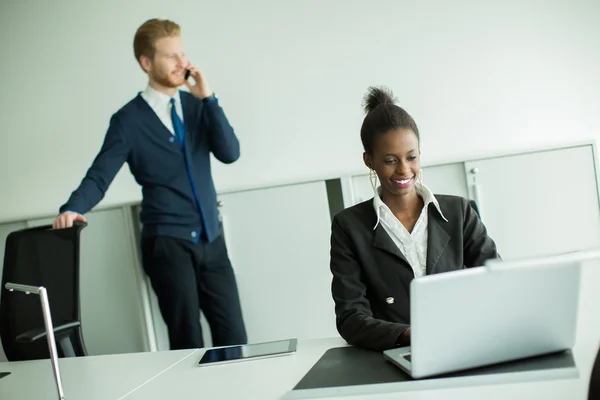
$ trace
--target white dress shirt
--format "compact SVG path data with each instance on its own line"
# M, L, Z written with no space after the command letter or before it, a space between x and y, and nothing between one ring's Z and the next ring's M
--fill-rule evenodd
M373 203L377 217L377 222L373 229L380 223L406 258L413 270L415 278L425 275L426 271L427 248L428 232L428 204L433 203L444 220L448 222L441 210L438 202L432 192L423 184L415 183L417 194L423 199L424 205L420 215L411 233L410 233L392 212L388 206L381 200L381 187L379 186L374 197Z
M174 130L171 117L171 102L170 104L171 97L149 86L141 93L142 98L146 101L169 131L174 135ZM184 120L180 94L178 89L174 97L176 112L183 123Z

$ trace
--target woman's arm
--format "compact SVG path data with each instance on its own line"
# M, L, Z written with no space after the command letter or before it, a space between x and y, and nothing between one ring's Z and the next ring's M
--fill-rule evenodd
M355 252L354 247L340 219L337 215L333 220L331 238L330 267L333 274L332 287L332 295L335 303L336 321L338 332L349 344L379 351L409 344L410 339L409 334L402 335L410 325L390 322L374 318L369 301L366 296L367 289L362 277L362 268Z
M501 258L497 251L495 242L489 237L485 226L475 211L471 206L466 199L462 199L463 213L464 218L463 225L463 242L464 262L466 267L473 267L482 266L487 259Z

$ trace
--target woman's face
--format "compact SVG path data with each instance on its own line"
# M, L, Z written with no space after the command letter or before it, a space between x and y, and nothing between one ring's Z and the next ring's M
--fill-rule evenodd
M363 157L365 164L376 172L381 183L382 191L382 196L398 196L415 193L415 182L420 170L420 151L418 138L412 130L407 128L400 128L377 136L374 142L371 154L364 153Z

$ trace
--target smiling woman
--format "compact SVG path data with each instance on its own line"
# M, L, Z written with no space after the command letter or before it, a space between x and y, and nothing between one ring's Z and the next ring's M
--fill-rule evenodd
M495 243L488 235L485 227L467 200L458 196L434 195L423 182L420 166L420 135L414 119L402 108L394 104L393 94L388 89L371 87L365 97L364 104L366 113L361 130L364 163L370 169L374 195L372 199L348 208L335 216L332 223L330 268L333 274L332 293L335 302L337 330L350 344L377 350L382 350L410 344L410 303L409 286L412 279L427 275L483 265L485 260L498 257Z

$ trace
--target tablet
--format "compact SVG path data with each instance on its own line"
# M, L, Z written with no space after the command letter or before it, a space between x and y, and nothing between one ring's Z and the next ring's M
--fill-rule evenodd
M295 352L297 347L297 338L252 344L231 346L209 349L208 348L199 362L199 366L204 366L251 360L256 359L280 356Z

